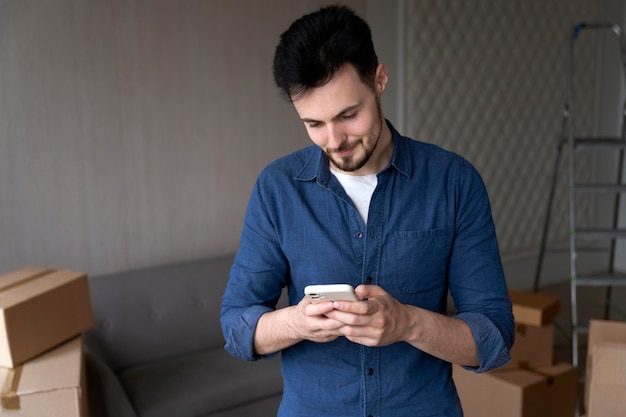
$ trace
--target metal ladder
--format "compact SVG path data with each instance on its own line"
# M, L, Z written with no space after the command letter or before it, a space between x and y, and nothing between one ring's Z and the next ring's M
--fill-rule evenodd
M623 179L624 155L626 150L626 98L622 114L621 137L578 137L575 133L575 77L574 54L576 41L584 30L609 30L615 34L619 43L624 80L626 81L626 40L622 28L617 24L609 22L581 22L573 27L570 41L567 103L563 111L562 131L558 146L540 248L533 289L538 292L540 285L540 277L547 246L547 239L550 226L550 220L559 172L560 159L565 146L568 150L569 214L570 235L569 240L571 304L571 334L572 362L574 366L579 367L579 335L588 333L588 324L579 322L578 311L578 290L583 287L606 287L604 318L609 318L612 288L616 286L626 286L626 274L615 272L614 266L617 239L626 238L626 229L618 228L621 193L626 192L626 185ZM618 152L615 182L585 184L578 182L576 172L576 153L590 151ZM614 215L611 228L578 228L576 216L576 196L583 194L594 196L599 193L608 193L614 196ZM609 260L608 268L601 273L587 274L579 274L577 265L578 253L587 251L607 251ZM605 247L583 246L583 242L600 241L605 242Z

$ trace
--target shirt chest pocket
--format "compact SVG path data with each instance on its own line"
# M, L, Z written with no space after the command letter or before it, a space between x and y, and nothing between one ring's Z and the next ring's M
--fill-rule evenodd
M400 291L412 294L433 291L440 291L446 279L448 258L450 254L453 237L453 227L412 231L395 231L394 236L395 254L391 256L395 259L397 278L393 280Z

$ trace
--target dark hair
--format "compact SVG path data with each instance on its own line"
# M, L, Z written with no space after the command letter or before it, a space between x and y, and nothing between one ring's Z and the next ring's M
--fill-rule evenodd
M290 100L296 99L310 89L321 86L328 82L336 72L346 64L352 64L363 82L373 89L375 74L378 62L371 37L370 26L352 10L344 6L329 6L310 14L305 15L294 22L281 36L280 41L276 48L273 64L273 73L275 82L283 94Z

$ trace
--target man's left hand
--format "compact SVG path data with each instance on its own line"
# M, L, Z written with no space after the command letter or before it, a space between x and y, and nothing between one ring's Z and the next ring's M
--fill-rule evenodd
M410 307L399 302L380 287L372 285L359 285L355 290L359 298L363 300L358 302L342 301L333 302L334 310L325 314L328 317L346 324L339 331L348 339L356 343L368 346L385 346L400 341L409 339L409 334L412 324L412 317L409 311Z

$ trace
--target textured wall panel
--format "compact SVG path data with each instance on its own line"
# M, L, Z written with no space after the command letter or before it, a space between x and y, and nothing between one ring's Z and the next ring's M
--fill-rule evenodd
M560 133L563 107L566 99L569 36L571 27L578 21L596 19L598 14L598 2L585 0L536 0L514 1L490 0L430 0L405 2L405 20L405 132L417 139L438 144L464 155L480 170L489 190L502 252L506 255L538 249L540 239L557 141ZM593 35L577 48L578 75L591 81L577 88L578 130L589 134L593 131L594 91L593 79L597 62ZM566 239L568 229L566 183L561 181L557 198L551 240ZM588 158L579 162L580 171L587 177L593 171L592 160ZM578 213L583 219L591 215L591 205L583 202ZM561 178L565 180L567 158L565 154Z

